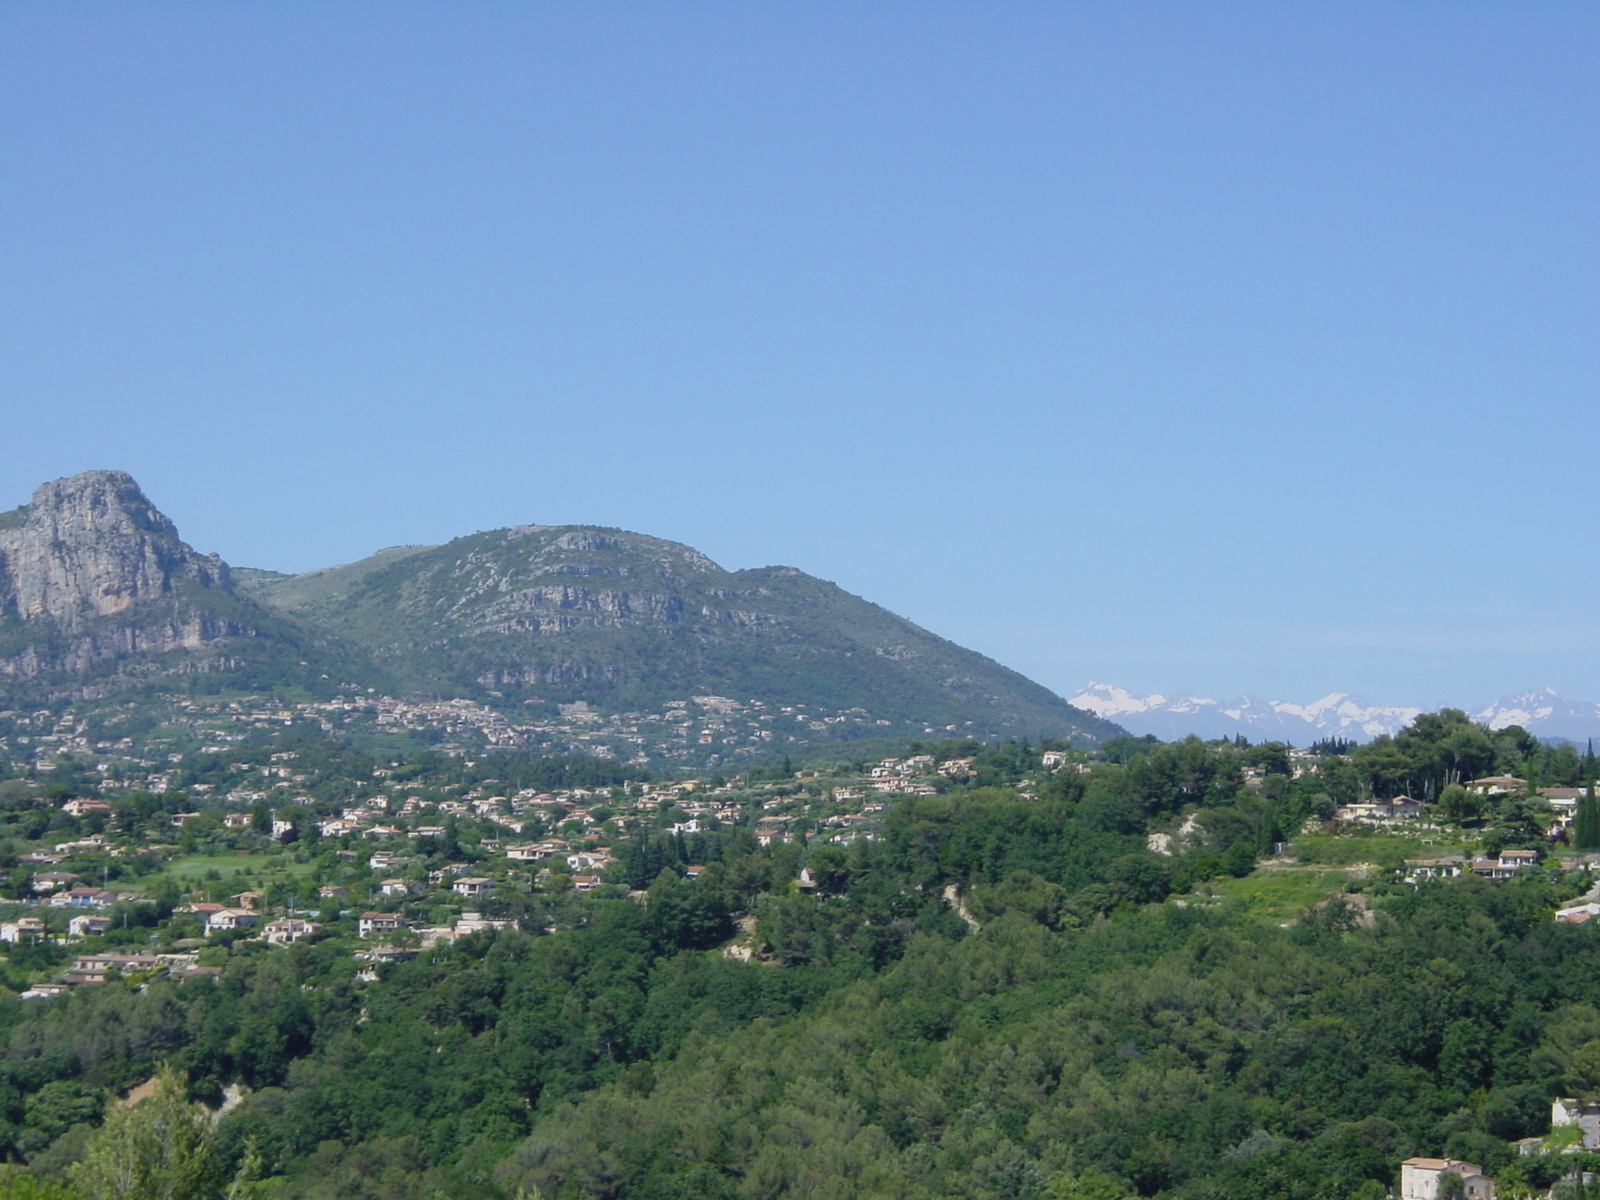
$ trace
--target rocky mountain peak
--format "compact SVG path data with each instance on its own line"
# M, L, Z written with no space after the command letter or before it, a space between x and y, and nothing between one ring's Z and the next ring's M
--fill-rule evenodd
M70 633L93 619L120 613L143 600L169 596L185 585L232 592L226 564L215 555L199 555L182 542L173 523L148 500L132 477L124 472L99 469L43 484L0 533L0 599L24 621L48 621Z
M137 531L176 538L178 532L172 522L150 502L130 474L113 470L94 470L44 483L36 488L28 508L29 518L34 521L49 521L66 527L109 532Z

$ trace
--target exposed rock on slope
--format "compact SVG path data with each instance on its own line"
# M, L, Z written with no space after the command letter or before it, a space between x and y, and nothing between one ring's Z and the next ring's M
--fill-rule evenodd
M116 684L154 676L240 670L296 639L290 624L234 591L227 564L215 555L200 555L181 540L173 523L153 506L129 475L115 471L92 471L41 485L28 505L0 515L0 680L9 680L8 694L94 692Z
M247 586L258 596L369 650L382 667L417 690L560 700L625 705L706 693L845 710L859 706L875 717L976 734L1074 735L1091 740L1120 732L1019 674L824 581L784 566L729 572L688 546L635 533L591 527L524 526L461 538L443 546L385 551L366 561L294 577L253 576Z

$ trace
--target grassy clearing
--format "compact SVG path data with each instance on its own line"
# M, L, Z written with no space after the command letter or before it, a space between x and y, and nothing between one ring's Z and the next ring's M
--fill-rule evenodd
M158 874L135 880L119 881L119 885L135 889L147 889L169 875L181 885L191 884L201 879L210 871L215 870L226 880L238 878L267 879L292 877L305 873L310 865L297 863L289 855L240 854L191 855L171 860Z
M1247 916L1280 924L1289 922L1299 917L1310 907L1342 892L1352 876L1343 869L1280 867L1260 869L1243 878L1212 881L1204 890L1221 898L1224 902L1239 906Z
M1465 853L1460 837L1450 832L1407 834L1373 831L1369 833L1350 835L1313 835L1300 837L1292 843L1291 852L1304 864L1333 867L1350 866L1360 863L1375 863L1387 866L1397 865L1403 859L1434 858Z

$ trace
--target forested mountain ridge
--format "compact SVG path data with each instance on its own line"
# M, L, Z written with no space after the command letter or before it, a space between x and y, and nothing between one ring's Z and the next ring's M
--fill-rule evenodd
M1041 686L975 652L962 648L832 584L784 566L728 572L690 547L641 534L589 526L524 526L466 536L439 547L404 547L347 566L291 577L252 575L246 585L255 595L362 647L405 688L479 696L494 692L510 703L529 697L622 706L648 704L668 697L710 693L782 704L820 704L836 711L858 706L878 718L990 736L1016 733L1096 739L1119 734L1117 727L1072 707Z

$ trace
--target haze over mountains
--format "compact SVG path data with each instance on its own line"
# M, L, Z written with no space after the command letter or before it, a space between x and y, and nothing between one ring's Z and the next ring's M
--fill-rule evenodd
M101 696L135 685L326 688L349 684L420 695L471 697L502 705L583 701L608 708L706 694L867 711L880 725L976 735L1049 735L1096 741L1121 731L1019 674L828 583L787 566L728 572L692 548L641 534L595 527L530 525L469 535L440 546L398 547L355 563L297 575L229 567L220 557L196 553L125 472L93 471L40 486L29 504L0 515L0 703Z
M1425 710L1414 706L1381 706L1339 691L1307 704L1262 700L1249 695L1226 701L1196 697L1187 693L1138 695L1109 683L1090 682L1069 699L1071 703L1119 724L1138 735L1151 734L1168 741L1193 733L1205 738L1245 736L1255 741L1278 740L1301 746L1329 737L1365 742L1383 734L1393 734ZM1475 719L1497 730L1517 724L1539 737L1580 742L1600 735L1600 704L1566 699L1548 688L1506 696L1491 704L1461 706Z

